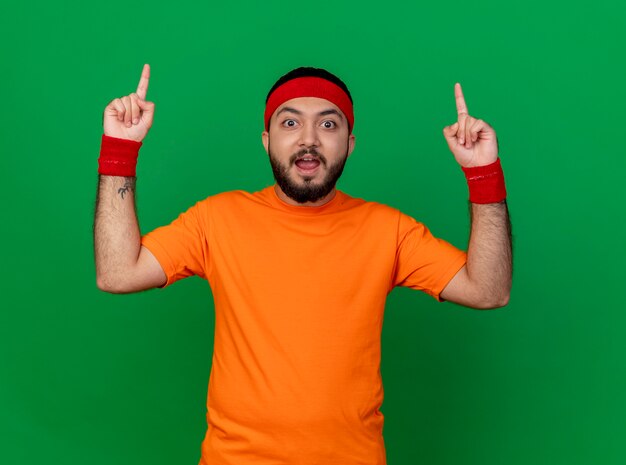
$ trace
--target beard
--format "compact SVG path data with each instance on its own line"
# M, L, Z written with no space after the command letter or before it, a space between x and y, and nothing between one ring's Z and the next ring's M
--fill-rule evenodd
M328 165L325 157L313 148L301 150L291 156L287 165L280 162L272 153L270 144L268 141L268 148L269 156L275 180L285 194L298 203L315 202L329 194L335 186L343 171L348 155L348 149L346 146L346 152L344 156L332 165ZM289 172L298 157L306 154L315 155L327 170L325 178L319 183L315 183L312 176L302 176L303 184L296 182L290 177Z

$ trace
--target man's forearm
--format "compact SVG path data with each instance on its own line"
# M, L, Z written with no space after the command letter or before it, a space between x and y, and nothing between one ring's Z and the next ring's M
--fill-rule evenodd
M94 222L94 245L95 261L98 287L102 289L111 289L115 287L114 279L122 276L136 264L140 249L140 243L141 239L135 207L135 193L136 177L130 177L99 175L99 179Z
M470 203L471 231L467 255L467 269L469 278L484 297L486 302L495 305L502 306L508 303L512 282L512 230L506 200L501 202L482 204Z

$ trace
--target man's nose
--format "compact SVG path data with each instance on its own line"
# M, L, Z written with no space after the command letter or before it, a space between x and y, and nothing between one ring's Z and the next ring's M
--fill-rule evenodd
M315 146L319 146L319 140L317 128L312 124L305 124L300 132L300 137L299 144L308 147Z

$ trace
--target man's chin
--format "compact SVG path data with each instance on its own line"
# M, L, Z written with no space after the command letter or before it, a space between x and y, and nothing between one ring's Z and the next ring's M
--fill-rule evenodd
M302 186L319 186L324 183L324 179L322 174L318 171L312 174L308 174L302 173L296 170L293 176L291 176L291 182L297 185Z
M289 197L293 200L299 203L314 202L319 200L329 194L334 186L324 186L323 183L301 182L294 183L289 181L288 185L281 185L281 190Z
M302 182L298 182L296 179L296 184L303 186L318 186L322 185L322 181L315 181L319 178L314 175L311 176L307 175L300 175L298 179Z

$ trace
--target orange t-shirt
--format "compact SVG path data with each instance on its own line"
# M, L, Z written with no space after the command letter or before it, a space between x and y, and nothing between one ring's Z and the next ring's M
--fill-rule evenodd
M442 302L439 293L466 262L466 253L445 241L434 237L423 224L389 206L354 198L338 190L331 201L320 207L291 206L278 198L272 185L254 193L232 191L210 196L191 207L168 225L160 227L143 236L140 242L156 256L167 276L166 286L194 274L208 280L215 300L215 327L214 348L207 400L207 430L201 449L200 465L255 465L298 464L385 465L386 456L382 433L384 417L380 410L383 399L383 386L380 371L381 335L386 297L396 285L422 290Z

